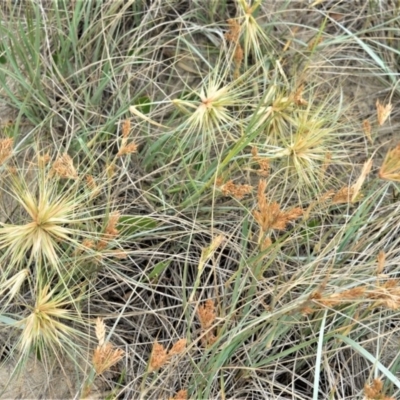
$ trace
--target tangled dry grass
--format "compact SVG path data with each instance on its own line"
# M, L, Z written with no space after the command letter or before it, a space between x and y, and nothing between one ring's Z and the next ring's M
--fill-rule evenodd
M123 0L87 2L31 0L24 3L7 1L1 5L0 88L1 133L0 142L0 313L1 375L1 398L49 397L127 399L395 399L400 389L398 352L400 295L399 206L398 69L400 8L395 2L283 1L254 0L156 1ZM50 382L57 369L58 393L50 385L40 392L37 382L26 378L34 362Z

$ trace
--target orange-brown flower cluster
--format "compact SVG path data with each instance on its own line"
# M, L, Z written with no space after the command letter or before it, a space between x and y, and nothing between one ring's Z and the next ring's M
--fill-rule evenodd
M47 153L43 155L39 154L37 156L38 161L38 165L40 168L44 168L47 165L51 158L49 152L47 152Z
M400 309L400 281L397 279L389 279L382 284L372 290L368 294L368 298L376 301L375 306L382 306L394 310Z
M297 89L293 95L293 100L296 105L301 106L306 106L308 103L302 96L304 89L304 84L301 84Z
M180 339L174 344L169 352L165 349L163 345L157 342L158 341L154 342L152 352L150 357L149 366L149 372L156 371L165 365L173 356L178 355L183 353L186 348L187 343L186 339Z
M373 380L372 384L365 383L364 390L365 399L368 400L395 400L394 397L389 397L383 394L383 383L381 379L377 378Z
M359 302L364 302L368 300L372 301L371 308L384 307L392 310L396 310L400 308L400 281L396 279L389 279L382 284L378 284L375 288L368 288L368 286L359 286L341 292L330 294L324 296L323 293L324 288L321 288L311 294L308 300L302 308L302 314L308 314L313 313L316 305L331 308L341 306L358 301Z
M373 143L372 136L371 131L372 133L372 129L370 121L366 119L367 120L364 120L362 125L364 133L367 138L371 144Z
M77 249L75 253L77 256L81 254L86 250L91 255L90 260L96 264L101 261L104 255L102 251L107 248L110 242L118 236L119 232L117 228L118 221L120 217L119 212L114 212L110 214L108 222L104 232L100 238L97 242L91 239L85 238L82 242L81 246ZM125 259L128 254L124 250L120 249L107 249L107 255L110 256L115 257L119 259Z
M228 19L227 22L229 26L229 31L225 34L225 38L229 41L234 44L235 48L234 50L233 59L235 67L234 72L234 78L239 78L240 69L244 56L243 50L241 46L239 41L240 31L241 28L239 23L234 19Z
M119 212L115 212L111 214L110 215L110 216L104 233L102 237L97 246L97 250L102 250L107 246L109 242L116 238L119 234L119 232L117 228L116 228L118 221L120 217L120 213Z
M97 346L94 352L92 362L93 360L93 365L97 374L101 374L107 370L108 370L117 363L121 360L124 354L124 351L120 349L114 349L111 343L107 342L101 346Z
M254 218L258 224L263 234L267 232L271 229L280 230L284 230L288 223L298 218L303 214L303 210L301 208L297 207L287 211L282 211L279 204L277 202L269 203L264 193L267 185L265 180L260 180L259 183L257 196L258 206L258 210L254 210L253 213Z
M59 156L53 164L52 168L54 173L60 177L63 178L77 180L78 176L77 172L73 164L73 161L71 157L66 153L62 154L64 155Z
M326 307L331 308L342 304L349 303L356 300L362 299L364 296L366 291L366 287L362 286L346 290L338 293L334 293L323 298L320 293L314 293L314 299L320 304Z
M94 352L92 360L95 371L99 375L109 369L121 360L124 354L124 351L120 349L114 349L111 343L105 341L105 325L103 320L97 317L95 330L98 341L98 345Z
M91 175L86 175L85 179L86 181L87 186L91 193L91 198L93 198L97 196L100 192L100 189L97 184L94 177Z
M235 43L237 43L239 39L241 27L238 21L234 19L228 19L227 22L229 27L229 31L225 34L225 38L229 41Z
M13 139L11 138L7 138L5 139L1 139L0 142L0 165L1 165L9 158L12 153L13 147Z
M254 161L258 164L259 168L256 172L257 172L257 174L263 177L267 177L269 175L269 171L270 165L268 158L263 157L259 157L257 148L253 147L251 151Z
M205 346L212 345L216 340L214 333L210 328L214 323L216 319L216 315L215 306L213 300L209 299L203 305L198 307L197 312L201 327L202 332L204 333L204 337L203 342Z
M224 196L230 196L235 197L235 198L240 200L241 199L246 195L251 193L253 189L253 187L249 185L234 184L232 180L230 180L224 184L223 185L219 179L216 184L221 187L220 188Z
M339 190L333 195L332 202L334 204L339 204L348 203L350 202L352 198L354 193L354 189L350 186L345 186Z
M188 392L185 388L185 390L181 389L176 393L174 397L173 397L168 400L187 400L188 398Z
M122 136L121 147L117 155L119 157L124 155L133 153L137 152L137 148L138 148L137 144L133 142L128 143L128 138L131 128L131 124L129 119L125 119L122 125Z
M372 167L372 158L364 163L360 176L354 184L349 186L345 186L336 192L331 190L323 194L319 199L320 202L332 199L332 204L354 203L361 200L362 196L360 193L362 185L364 184L366 178L370 172Z

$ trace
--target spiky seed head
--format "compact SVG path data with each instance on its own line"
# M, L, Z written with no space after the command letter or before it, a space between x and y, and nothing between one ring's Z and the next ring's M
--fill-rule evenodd
M64 351L81 336L81 333L71 326L73 321L79 321L79 317L70 309L69 305L71 302L71 293L64 290L55 289L51 290L49 285L45 285L42 289L40 286L37 290L35 303L29 315L18 323L22 328L22 333L20 339L20 347L23 354L27 355L34 349L45 353L49 351L53 352Z

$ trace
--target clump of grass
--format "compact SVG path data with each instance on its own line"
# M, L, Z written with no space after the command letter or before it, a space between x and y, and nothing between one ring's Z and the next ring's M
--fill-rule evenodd
M222 2L209 21L200 3L123 2L119 0L105 4L89 2L49 4L47 8L31 2L25 10L6 4L7 18L0 29L8 46L0 47L0 77L6 101L17 110L16 122L4 129L0 147L1 194L13 207L0 221L0 310L0 321L15 356L25 359L32 354L50 366L55 357L61 363L65 352L80 365L81 397L89 395L98 380L106 382L111 394L123 398L216 398L220 397L325 398L366 396L383 399L387 392L379 381L363 386L371 380L366 370L351 364L357 356L381 371L394 386L399 384L390 370L399 360L388 361L368 349L369 343L393 342L391 320L396 320L400 306L398 271L397 149L389 150L376 177L373 171L379 127L396 122L395 88L389 104L376 103L377 117L355 115L339 78L367 55L386 75L389 70L370 35L379 30L368 26L372 13L353 15L348 26L346 13L318 1L306 7L299 2L266 5L260 1ZM292 9L308 18L296 20L296 28L285 20ZM27 133L21 131L26 120L32 122ZM113 327L106 336L105 318ZM38 137L48 146L35 146ZM343 359L349 360L348 368L341 368Z

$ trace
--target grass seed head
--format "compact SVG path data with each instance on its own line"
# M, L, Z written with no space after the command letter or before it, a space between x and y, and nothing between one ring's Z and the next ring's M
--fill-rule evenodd
M253 147L251 151L253 159L259 166L259 169L256 171L259 176L266 177L269 175L270 162L268 158L258 156L258 151L256 147Z
M72 179L76 180L78 178L78 174L73 164L73 161L71 157L66 153L62 154L64 155L59 156L53 164L53 170L55 174L62 178L68 179Z
M82 334L79 331L72 327L73 321L79 321L80 317L73 312L70 308L71 301L71 292L64 289L56 289L50 290L50 286L47 285L42 288L40 286L37 290L35 303L29 315L18 323L22 328L22 333L20 339L20 347L23 355L27 356L32 350L36 350L43 356L48 352L53 353L62 352L71 347Z
M400 144L393 149L388 151L382 164L378 174L381 179L393 181L400 182Z
M238 43L239 38L240 34L240 26L239 22L235 19L228 19L227 22L229 27L229 31L225 34L225 38L229 41L234 43L234 44Z
M136 153L138 148L137 144L133 142L129 143L123 144L122 145L118 153L117 154L118 157L129 154Z
M109 369L121 360L124 354L124 351L120 349L114 349L111 343L105 341L106 327L103 320L98 317L96 321L95 331L98 342L98 346L94 351L92 360L96 373L99 375Z
M174 397L173 397L168 400L187 400L188 398L188 390L181 389L176 393Z
M181 354L186 348L187 340L185 339L181 339L176 342L168 353L168 357L172 357L172 356Z
M375 378L372 383L372 384L365 383L364 388L364 390L365 400L395 400L395 398L384 395L383 390L383 381L379 378Z
M388 279L384 284L373 289L368 292L368 298L376 301L376 306L380 306L385 307L392 310L398 310L400 307L400 282L396 279Z
M156 371L162 367L166 364L168 360L168 356L167 351L162 344L161 344L156 341L155 341L153 345L152 353L151 353L149 365L149 372L151 372Z
M105 341L105 325L103 320L99 317L96 320L96 324L95 328L96 336L98 341L98 345L100 346L104 345Z
M122 137L124 138L128 138L131 128L131 123L129 119L127 119L123 121L122 126Z
M293 100L296 105L300 106L304 106L308 105L308 103L302 96L304 89L304 84L301 84L297 89L293 95Z
M385 266L386 256L385 252L382 250L381 250L378 255L377 259L378 263L377 268L377 275L380 275L383 271Z
M373 143L371 132L372 132L372 129L370 121L366 119L365 121L364 119L362 126L363 126L363 130L365 135L371 144Z
M373 162L372 158L365 162L363 168L359 177L355 184L352 186L353 192L351 199L352 203L358 200L359 198L359 193L364 182L367 176L370 172L372 167L372 162Z
M390 103L384 105L380 103L379 98L376 102L377 113L377 117L379 126L382 126L388 118L389 117L392 110L392 104Z
M216 314L215 307L213 300L209 299L204 303L206 304L203 305L198 307L198 315L200 322L202 330L204 331L211 327L213 324L216 318Z
M265 180L260 180L259 183L257 196L258 204L258 210L253 210L253 216L259 226L262 233L265 233L271 229L280 230L284 230L288 223L298 218L303 214L303 210L301 208L297 207L287 211L282 211L279 204L276 202L272 203L268 202L264 193L266 186Z
M14 141L13 138L6 138L0 140L0 165L1 165L12 155L13 149L13 145Z
M117 228L117 224L120 217L120 213L118 212L114 212L110 214L108 222L103 235L97 246L97 250L102 250L107 247L107 245L119 235L119 232Z
M351 186L346 186L337 191L333 197L332 202L334 204L338 204L349 203L351 200L354 194L354 188Z
M253 189L253 187L249 185L243 184L234 184L232 180L230 180L224 184L220 186L222 192L224 196L231 196L239 200L243 199L243 197L251 193Z
M97 347L94 352L92 360L95 370L98 375L102 374L120 361L124 355L124 351L121 349L114 349L111 343L107 342L107 343Z

